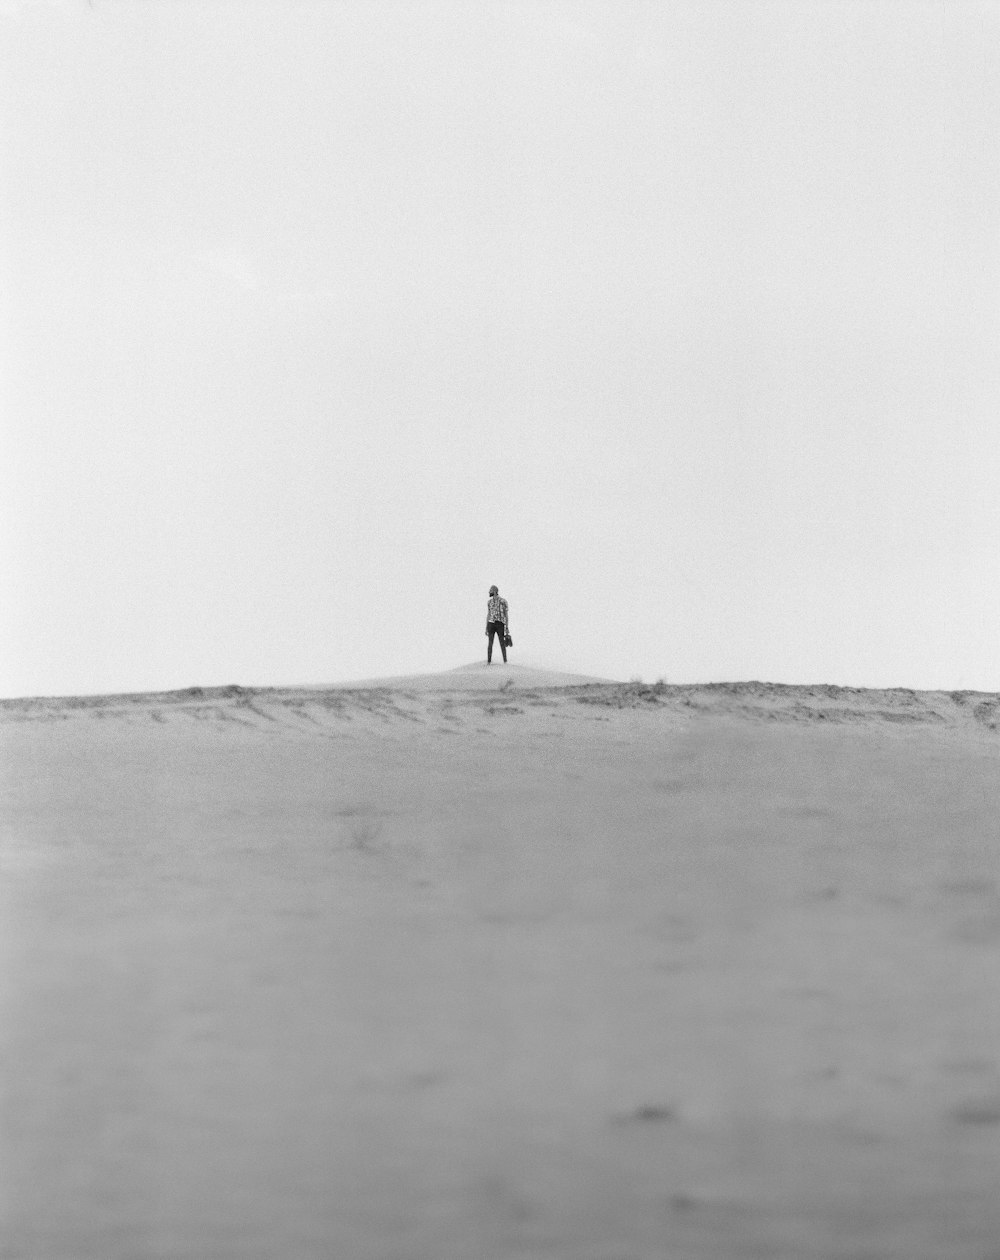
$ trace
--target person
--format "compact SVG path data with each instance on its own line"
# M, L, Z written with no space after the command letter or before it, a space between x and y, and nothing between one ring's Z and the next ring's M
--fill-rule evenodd
M506 646L506 639L508 632L508 601L500 596L496 585L492 585L489 590L486 632L488 638L487 663L491 663L493 647L494 636L498 636L503 656L503 662L507 663Z

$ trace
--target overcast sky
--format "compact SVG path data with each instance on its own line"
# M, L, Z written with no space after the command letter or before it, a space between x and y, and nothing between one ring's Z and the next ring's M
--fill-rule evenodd
M0 695L72 693L220 684L320 682L454 667L485 654L485 597L494 581L510 601L515 658L617 677L1000 688L1000 6L994 3L762 2L373 3L288 0L0 0L1 216Z

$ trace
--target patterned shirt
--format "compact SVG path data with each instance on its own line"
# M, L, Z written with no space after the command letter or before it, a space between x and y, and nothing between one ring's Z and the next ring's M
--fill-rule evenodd
M489 597L488 604L487 622L502 622L506 630L508 622L508 601L499 595Z

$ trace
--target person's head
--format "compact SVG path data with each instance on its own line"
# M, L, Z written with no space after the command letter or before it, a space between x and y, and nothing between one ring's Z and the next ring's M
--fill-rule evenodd
M498 595L498 589L496 585L492 585L489 590L490 596Z

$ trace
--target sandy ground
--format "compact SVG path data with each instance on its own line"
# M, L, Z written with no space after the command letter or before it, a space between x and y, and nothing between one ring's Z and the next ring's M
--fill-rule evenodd
M741 685L686 687L599 684L495 664L373 686L290 690L200 689L160 695L0 702L3 779L0 858L0 1046L3 1088L0 1253L5 1260L140 1260L178 1257L379 1260L640 1260L1000 1258L1000 745L998 696Z

